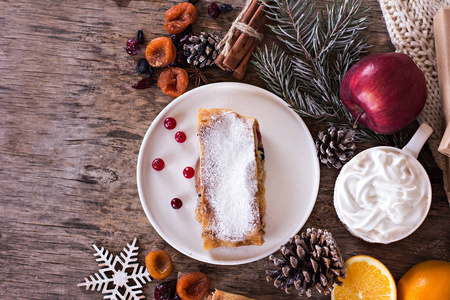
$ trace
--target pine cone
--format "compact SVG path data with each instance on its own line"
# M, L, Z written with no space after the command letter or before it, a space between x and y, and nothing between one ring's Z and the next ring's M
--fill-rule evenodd
M219 47L218 47L220 40L217 36L212 34L208 34L201 32L200 36L193 36L189 38L190 44L186 44L183 46L184 54L187 58L187 63L188 63L199 68L202 68L213 64L220 51Z
M280 269L266 271L268 281L274 280L274 286L278 288L283 288L288 295L294 286L300 296L304 294L309 298L312 293L312 289L315 287L319 293L327 295L331 292L335 283L341 287L342 283L338 278L345 278L346 271L341 253L331 233L326 230L312 228L308 228L306 232L302 232L301 235L297 235L289 240L289 243L281 247L280 251L282 258L278 258L273 255L269 255L269 260Z
M356 148L354 141L355 132L350 129L330 127L327 133L320 131L318 137L319 138L315 141L318 156L321 162L327 165L329 168L334 167L337 169L339 169L354 156L354 152Z

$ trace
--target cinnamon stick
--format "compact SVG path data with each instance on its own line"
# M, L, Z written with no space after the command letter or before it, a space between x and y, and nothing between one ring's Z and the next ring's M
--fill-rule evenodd
M250 48L252 47L253 42L257 40L255 37L251 37L246 33L240 33L239 37L236 41L226 57L223 62L224 66L234 70ZM260 5L255 13L255 14L247 25L254 29L260 33L264 30L265 23L261 21L266 14Z
M259 8L260 8L258 1L259 0L253 0L247 11L242 18L240 22L240 23L247 24L251 21L255 14L258 9ZM231 44L233 45L236 41L240 35L242 33L238 30L235 30L235 31L231 39Z
M236 68L233 73L233 77L237 79L242 80L244 76L248 66L248 63L250 59L252 54L258 43L258 39L254 39L253 43ZM264 16L264 17L261 21L259 28L263 28L267 22L268 20L266 16Z
M226 71L233 71L227 67L223 64L223 62L225 58L225 56L221 53L220 53L215 60L215 64L222 69Z
M242 18L239 22L242 23L247 24L251 20L259 6L258 0L253 0L247 10L244 14ZM215 62L216 65L225 70L232 71L231 69L225 66L224 66L223 62L225 58L225 57L222 52L221 52L216 59ZM238 38L241 32L239 30L235 30L235 31L229 42L230 44L231 45L235 45L234 44Z
M255 41L252 46L247 52L241 61L236 68L233 73L233 76L235 79L242 80L244 76L248 66L248 63L255 48L256 48L257 42L258 41Z
M246 12L243 16L241 20L239 21L242 23L248 24L248 23L251 19L255 13L259 6L258 0L253 0Z
M242 80L247 69L250 58L259 41L257 38L239 30L235 30L228 44L232 45L226 56L224 55L223 50L216 59L215 63L222 69L233 72L233 77L237 79ZM257 32L262 33L268 20L262 7L258 2L258 0L253 0L240 22L246 24Z

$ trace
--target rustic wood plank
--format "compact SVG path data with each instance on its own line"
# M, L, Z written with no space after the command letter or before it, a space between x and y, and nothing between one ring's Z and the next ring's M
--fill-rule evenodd
M177 272L203 271L211 277L212 287L240 293L259 299L297 299L296 295L286 295L265 281L265 269L271 267L266 259L241 266L215 266L194 261L173 249L156 233L145 216L138 197L135 170L141 140L153 119L172 99L164 95L157 87L142 91L135 91L129 86L140 78L134 72L136 61L144 55L129 57L124 50L125 40L134 36L136 29L143 29L147 40L167 34L163 27L163 12L179 1L87 0L74 1L54 0L2 0L0 6L0 149L0 266L0 299L101 299L99 292L85 291L75 285L97 270L92 243L102 246L117 254L134 238L138 238L140 249L139 261L143 264L145 254L154 249L165 249L174 258L174 271L170 278L175 280ZM334 184L338 171L321 167L321 184L315 208L305 226L328 228L336 238L346 258L356 254L368 254L380 259L388 266L396 280L412 265L430 258L449 260L449 207L443 188L442 175L433 161L425 161L433 188L433 203L428 217L416 233L402 241L389 245L371 245L353 237L337 219L332 202ZM366 5L371 6L369 34L373 52L393 50L376 0L367 0ZM236 10L215 20L207 17L207 1L200 0L198 4L200 18L195 30L205 29L224 35L245 1L229 0ZM214 68L212 82L235 81L230 74ZM327 126L306 119L313 137ZM244 80L248 83L263 87L255 72L250 70ZM153 299L154 282L146 285L144 291L147 299ZM277 39L268 31L263 42L270 43ZM313 299L329 299L317 296Z

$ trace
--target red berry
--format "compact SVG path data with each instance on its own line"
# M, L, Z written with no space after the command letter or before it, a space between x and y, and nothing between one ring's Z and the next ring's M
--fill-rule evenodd
M186 167L183 171L183 173L184 177L189 179L193 177L194 177L195 173L194 169L191 167Z
M126 50L129 55L135 55L139 53L139 41L136 39L129 39L127 42L126 46Z
M173 118L169 117L164 120L164 124L165 128L169 129L170 130L174 129L176 127L177 123L175 119Z
M171 200L171 205L174 209L178 209L182 207L182 203L181 199L177 198L175 198Z
M152 165L153 169L157 170L155 171L160 171L164 168L165 164L164 162L161 158L157 158L153 160Z
M178 131L175 135L175 138L177 142L181 143L185 142L186 138L186 136L184 132L179 131L179 133Z
M220 13L219 7L216 2L212 2L208 7L208 13L210 16L210 17L214 18L214 19L219 17Z
M132 85L132 88L139 89L144 89L149 88L151 87L153 83L153 79L148 77L146 77Z
M154 292L154 296L156 300L168 300L172 299L175 295L176 289L176 283L173 281L168 281L170 282L165 282L160 284L156 286Z

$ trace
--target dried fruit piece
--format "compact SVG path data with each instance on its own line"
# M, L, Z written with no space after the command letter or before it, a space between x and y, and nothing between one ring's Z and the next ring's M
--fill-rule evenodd
M137 40L138 40L140 44L144 44L144 35L142 30L138 30L137 33Z
M192 272L184 275L179 278L177 284L176 290L178 294L182 300L199 300L203 298L209 290L210 284L210 280L207 275L201 272Z
M158 85L164 93L172 97L178 97L186 91L188 84L188 76L187 72L183 69L178 67L171 67L162 71L159 78Z
M151 277L157 280L162 280L168 277L172 270L172 258L168 253L163 250L158 250L150 252L146 257L145 261L147 269Z
M168 281L170 282L165 282L160 284L156 286L154 292L154 296L156 300L170 300L175 299L176 284L175 281Z
M185 65L187 62L187 58L184 54L184 51L183 50L179 50L177 51L177 55L176 62L180 65Z
M146 89L151 87L153 83L153 79L149 77L147 77L137 82L132 85L132 88L139 89Z
M176 47L177 48L179 47L179 43L181 36L181 34L171 34L170 38L173 43Z
M165 17L166 21L163 27L170 33L177 34L182 32L191 24L196 23L198 15L197 11L194 6L194 5L188 2L184 2L176 5L171 8L165 13Z
M219 9L220 13L227 13L233 10L233 8L231 4L222 3L221 5L220 3Z
M176 57L176 49L170 38L166 37L159 37L152 40L148 45L146 49L145 56L149 64L153 67L164 67L175 61Z
M145 74L147 78L152 76L154 71L153 68L148 63L146 59L140 59L137 64L136 69L137 74Z
M208 7L208 13L210 16L210 17L214 18L214 19L219 17L220 13L219 7L216 2L212 2Z
M129 55L135 55L139 53L139 41L136 39L129 39L127 42L126 46L126 50Z

